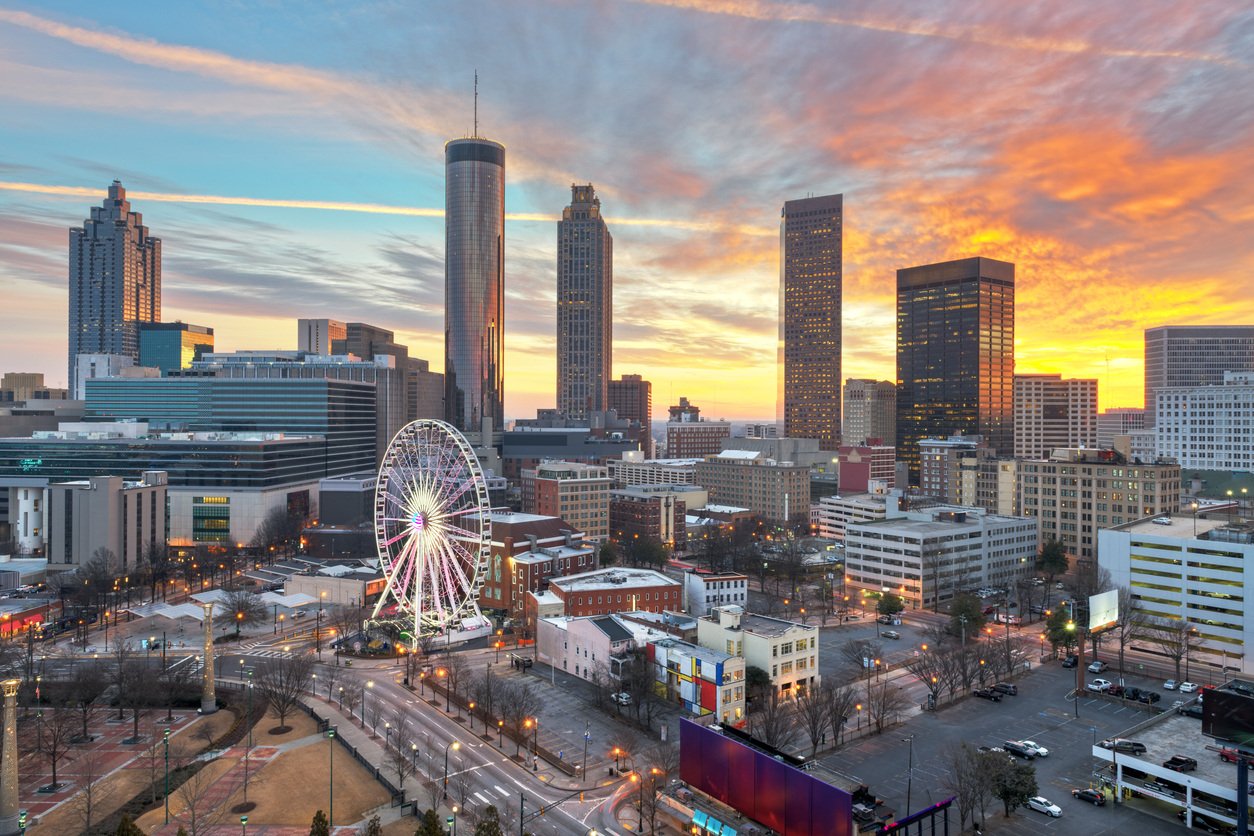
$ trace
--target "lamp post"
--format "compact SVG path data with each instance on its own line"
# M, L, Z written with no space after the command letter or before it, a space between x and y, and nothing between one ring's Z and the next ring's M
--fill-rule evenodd
M530 727L533 733L532 759L533 771L538 771L537 761L538 757L538 718L529 718L525 723L526 726Z
M498 730L498 748L503 750L503 720L497 720Z
M440 678L445 679L444 686L446 694L446 713L451 712L450 691L451 691L450 684L447 680L448 678L448 670L441 668L437 670L437 674Z
M906 814L909 815L911 808L912 780L913 776L913 741L915 736L913 733L902 740L909 743L908 757L908 778L906 808Z
M476 706L476 702L472 700L468 703L469 721L470 729L473 734L473 722L474 710Z
M417 775L417 760L418 748L417 743L411 742L411 769L416 778Z
M343 708L343 697L344 687L339 685L338 689L339 697L339 705L341 712Z
M328 784L329 792L328 823L330 827L334 828L333 819L333 791L334 785L333 770L334 740L336 733L336 728L332 727L327 731L327 736L329 743L329 780Z
M368 680L362 688L360 712L361 712L360 717L364 729L365 722L366 706L366 697L367 689L373 692L374 683L373 680ZM372 734L374 733L374 729L372 726Z
M246 836L246 828L248 820L248 816L243 814L240 818L242 836Z
M104 614L104 652L108 654L108 640L109 618L111 613L107 611Z
M448 766L448 755L450 748L454 750L459 750L461 745L459 741L452 741L444 747L444 769L442 783L442 798L447 798Z
M277 635L278 613L278 605L276 602L273 606L273 634Z
M385 753L390 744L390 739L391 727L389 721L385 721Z
M165 780L164 800L165 814L165 824L168 825L169 821L169 744L170 730L166 728L163 735L164 744Z

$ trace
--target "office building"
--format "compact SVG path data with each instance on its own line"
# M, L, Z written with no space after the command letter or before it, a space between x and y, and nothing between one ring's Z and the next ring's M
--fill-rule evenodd
M549 590L561 603L563 615L571 616L607 615L627 611L665 612L681 610L683 601L681 583L660 572L648 569L615 567L550 579Z
M328 319L298 319L297 324L298 330L297 349L302 352L319 355L329 355L335 353L333 346L333 341L346 339L347 334L345 322Z
M781 251L779 323L780 389L783 434L788 437L818 439L823 450L835 450L841 439L842 259L842 195L837 194L786 201L781 212Z
M1145 428L1145 418L1146 410L1139 408L1112 408L1098 414L1097 419L1096 447L1100 449L1112 449L1115 444L1115 437Z
M159 471L144 471L139 481L128 481L120 476L96 476L81 480L49 484L47 491L48 520L46 553L49 572L77 569L98 557L107 559L106 571L114 575L124 575L136 569L145 561L148 547L164 546L168 538L166 473Z
M75 358L82 354L127 356L133 363L139 360L139 324L161 321L161 240L150 235L140 213L132 212L123 187L116 179L109 188L107 197L100 207L94 207L81 228L72 228L69 233L69 312L68 369L71 386L76 379ZM73 389L72 397L82 398L81 390Z
M557 367L557 410L572 418L581 420L590 412L599 412L608 409L607 386L611 378L612 336L613 241L603 217L593 185L572 185L571 204L565 208L557 225L557 298L556 327Z
M1222 385L1225 371L1254 371L1254 325L1206 326L1170 325L1146 329L1144 335L1144 392L1147 427L1151 427L1155 418L1155 395L1160 388Z
M374 382L328 379L197 377L170 377L138 379L95 379L86 384L86 419L129 419L148 423L154 431L189 432L249 432L317 435L326 438L326 459L319 477L355 473L376 468L376 388Z
M848 526L853 524L885 519L890 511L896 512L897 505L896 500L883 494L865 493L848 495L833 495L820 498L818 505L819 522L818 527L818 534L820 538L844 542Z
M1096 424L1098 393L1098 381L1094 379L1063 379L1059 374L1027 374L1014 376L1014 458L1046 458L1057 448L1092 448L1096 446Z
M748 577L744 574L733 572L706 572L690 569L684 574L685 606L688 613L695 617L703 617L716 607L727 605L747 606Z
M604 466L562 461L549 461L521 472L523 512L527 513L559 517L584 534L591 543L604 543L609 538L609 494L612 483Z
M134 358L126 355L112 354L78 354L72 360L72 376L70 382L70 390L76 400L84 400L86 396L86 382L90 380L120 377L124 371L142 367L136 367ZM154 376L159 376L159 371L154 371Z
M765 438L733 437L720 440L720 451L730 449L751 451L761 453L768 459L805 466L816 471L833 471L832 461L835 457L832 451L823 450L818 439L804 438L770 437Z
M898 460L907 463L911 485L919 478L919 443L921 439L979 434L1001 457L1013 453L1014 297L1015 265L980 257L897 270L897 341L896 446Z
M726 421L709 421L701 418L699 407L689 402L688 398L680 397L679 404L669 407L669 417L666 427L666 456L671 459L690 458L699 458L720 452L722 440L731 437L731 424Z
M214 351L214 332L212 328L180 322L167 323L155 322L141 324L139 334L139 366L157 368L163 375L175 371L190 368L193 362Z
M1254 372L1225 372L1222 384L1185 387L1162 387L1157 390L1154 429L1156 455L1175 460L1185 470L1207 470L1251 473L1254 469Z
M43 373L31 373L9 372L0 377L0 404L25 404L32 401L31 406L39 406L39 402L64 401L69 397L68 389L45 386Z
M745 427L745 438L752 439L774 439L779 437L778 425L774 423L748 423Z
M952 504L958 504L964 490L963 477L964 472L970 473L970 490L974 491L974 476L972 471L964 469L963 462L974 457L977 451L983 451L983 455L991 457L995 455L979 437L956 436L951 438L928 438L919 440L919 468L918 486L924 495Z
M504 379L504 238L505 148L500 143L477 137L449 141L445 146L446 180L445 240L445 405L447 421L464 433L478 434L482 444L493 444L493 436L503 430Z
M652 403L651 382L643 379L640 374L626 374L615 380L609 381L607 385L607 408L615 410L619 418L637 422L647 429L650 425L652 416Z
M742 606L725 605L714 608L707 616L698 619L698 642L701 646L731 655L743 657L747 666L760 668L768 673L772 684L781 698L795 697L802 692L819 686L821 681L817 661L819 650L819 628L781 619L748 613Z
M597 436L591 428L516 428L503 433L502 474L512 482L520 483L523 470L538 468L545 461L558 461L597 465L605 465L609 460L638 451L639 443L632 439Z
M851 587L874 591L888 589L901 596L909 609L933 609L967 590L983 587L1012 588L1017 580L1033 573L1038 547L1037 520L1029 517L1005 517L988 514L979 509L940 506L914 511L891 511L884 520L850 523L845 530L845 579Z
M616 615L603 615L575 617L565 616L541 617L538 623L537 653L540 659L563 672L617 691L622 687L621 683L630 676L634 653L638 648L634 629Z
M871 379L851 379L846 380L843 395L842 432L842 444L852 446L875 445L895 442L896 436L896 386L890 381L878 381Z
M1183 620L1195 629L1190 639L1192 662L1214 669L1232 666L1245 673L1254 672L1254 659L1245 650L1254 646L1254 600L1239 591L1254 587L1254 525L1225 511L1206 514L1179 513L1142 518L1098 532L1098 564L1110 572L1113 585L1130 590L1135 607L1149 618Z
M584 534L559 517L494 510L491 514L492 539L488 566L479 596L479 606L486 611L493 611L523 623L530 635L534 635L534 620L524 622L528 593L543 591L552 578L588 572L598 568L598 546L585 539Z
M1176 463L1130 464L1119 453L1107 450L1056 450L1048 460L1019 461L1017 476L1019 497L1023 514L1039 519L1041 543L1059 540L1068 554L1083 559L1095 558L1098 531L1148 517L1171 514L1179 511L1181 498L1181 467Z
M708 499L708 492L695 485L656 484L652 485L634 485L609 491L609 536L612 541L626 547L643 538L657 541L669 546L683 548L686 541L686 518L688 509L703 507Z
M777 462L756 451L725 450L696 464L693 481L708 490L712 503L747 509L769 524L792 528L809 527L810 489L809 470L806 466Z
M629 451L623 453L620 459L610 459L605 462L611 479L618 486L665 484L674 485L683 485L692 484L695 477L695 465L702 460L697 458L675 459L649 459L640 451Z
M868 491L873 482L879 483L889 488L895 486L896 466L895 448L880 446L841 446L836 450L836 467L839 489L843 493L862 493Z
M719 723L733 725L744 722L746 687L745 679L746 659L670 637L650 640L644 650L651 663L657 692L666 700L679 705L692 716L714 715Z

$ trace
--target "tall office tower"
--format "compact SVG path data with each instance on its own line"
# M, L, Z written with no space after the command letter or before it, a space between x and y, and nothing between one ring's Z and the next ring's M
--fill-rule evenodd
M823 450L836 450L840 441L842 319L842 194L786 201L781 216L781 269L779 313L779 401L785 437L817 438Z
M1027 374L1014 376L1014 458L1047 458L1054 449L1073 448L1092 448L1096 446L1096 420L1099 382L1095 379L1064 379L1058 374Z
M298 319L298 350L318 355L330 355L334 353L332 343L337 340L344 340L346 336L346 326L344 322L328 319Z
M1145 416L1146 410L1139 408L1113 408L1101 413L1097 416L1096 446L1100 449L1113 449L1115 437L1124 435L1145 429Z
M161 240L151 236L139 213L130 211L130 205L120 181L115 180L109 188L107 198L100 207L93 207L81 229L74 228L69 231L69 312L68 369L70 382L75 380L75 359L79 354L120 355L139 360L139 323L161 321ZM74 389L71 397L82 398L82 392Z
M918 484L920 439L979 434L1000 457L1013 453L1014 315L1014 264L980 257L897 270L897 373L896 442L898 462L906 462L911 483Z
M581 419L607 408L607 385L611 377L612 353L612 238L600 213L600 203L591 184L572 185L571 204L565 208L557 229L557 409L570 418Z
M1146 329L1144 333L1144 366L1145 428L1154 427L1156 406L1155 395L1159 388L1210 385L1224 385L1224 371L1254 371L1254 325L1210 326L1172 326Z
M652 398L651 393L651 382L643 379L640 374L629 374L608 382L607 389L607 401L608 409L616 410L619 418L640 422L647 432L651 421Z
M889 445L895 442L896 398L896 387L892 382L867 379L847 379L844 387L842 421L842 440L845 445L861 445L874 442Z
M449 141L445 146L446 170L445 373L445 408L448 421L463 432L484 433L480 443L491 444L491 434L503 431L504 239L505 149L500 143L476 137Z
M163 374L191 367L192 361L199 360L205 353L212 353L214 349L214 332L212 328L181 322L163 323L143 323L140 328L140 354L138 366L158 368Z

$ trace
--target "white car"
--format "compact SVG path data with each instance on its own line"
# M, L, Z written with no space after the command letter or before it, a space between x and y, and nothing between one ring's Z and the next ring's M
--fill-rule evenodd
M1037 757L1046 757L1050 754L1048 749L1030 740L1025 740L1021 741L1021 744L1028 749L1034 751Z
M1173 679L1169 679L1164 682L1162 687L1166 690L1176 690L1177 686L1177 681Z
M1056 818L1061 817L1062 813L1061 808L1054 804L1044 797L1038 796L1028 799L1027 806L1031 809L1048 815Z
M1106 670L1108 666L1107 663L1100 660L1095 660L1087 666L1087 671L1094 673L1100 673Z
M610 695L610 699L615 703L621 706L626 706L632 704L632 698L630 694L626 692L618 692Z
M1111 688L1112 684L1109 680L1099 678L1094 680L1087 685L1088 690L1103 693L1107 691Z
M1186 681L1181 683L1178 690L1182 693L1191 693L1196 692L1199 686L1194 683Z

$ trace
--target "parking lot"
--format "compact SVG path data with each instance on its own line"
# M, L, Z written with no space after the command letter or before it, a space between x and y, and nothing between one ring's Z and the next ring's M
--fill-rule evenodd
M1049 756L1031 761L1036 768L1039 792L1064 810L1057 820L1022 808L1005 820L999 801L987 809L988 830L1007 834L1136 833L1143 835L1182 831L1174 818L1159 818L1127 804L1098 807L1071 798L1070 789L1090 786L1096 761L1089 754L1094 741L1113 736L1150 716L1143 708L1084 694L1077 704L1066 697L1074 687L1074 673L1055 662L1039 666L1017 680L1019 694L996 703L967 699L954 707L913 717L905 724L823 758L824 765L862 780L899 815L905 808L910 752L909 736L913 734L913 789L910 806L915 810L947 797L943 754L959 744L996 746L1007 740L1029 739L1049 749ZM1162 682L1129 676L1128 683L1158 690Z

